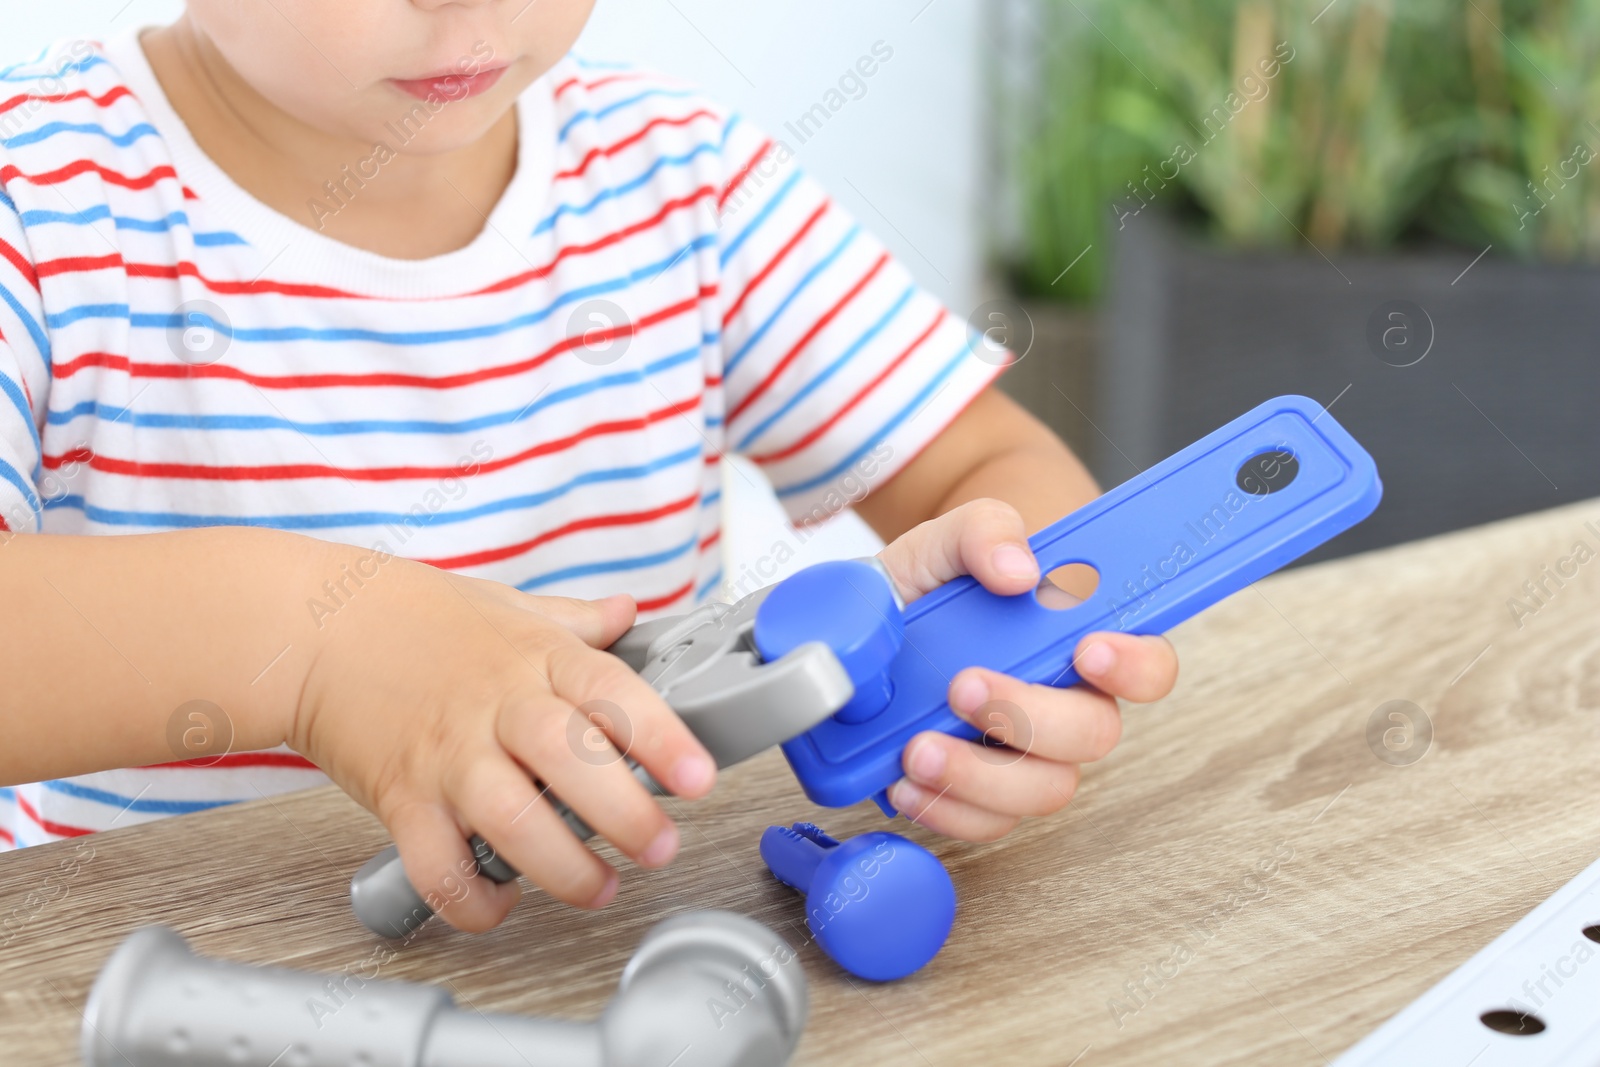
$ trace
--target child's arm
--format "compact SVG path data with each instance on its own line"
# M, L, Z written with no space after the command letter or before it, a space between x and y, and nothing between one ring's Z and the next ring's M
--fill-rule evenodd
M699 796L711 788L716 773L710 757L649 686L619 660L601 652L633 622L634 608L625 596L594 602L536 596L374 552L269 530L214 529L124 537L10 535L0 547L0 667L8 681L0 705L8 736L0 751L0 784L174 760L167 732L175 709L196 698L215 702L232 722L236 752L290 743L381 819L397 840L412 884L426 895L470 868L465 836L476 830L533 882L570 904L600 907L616 892L616 873L565 829L534 779L543 782L636 863L659 867L677 851L677 830L620 759L597 759L593 724L679 795ZM515 901L516 889L474 877L471 892L443 909L448 921L471 930L493 926ZM604 701L606 718L590 720L576 709ZM314 598L337 611L312 611Z
M1039 530L1098 496L1101 491L1088 471L1055 434L995 387L984 391L888 483L877 487L855 507L858 513L888 542L920 523L974 499L991 498L1005 501L1021 512L1027 532Z

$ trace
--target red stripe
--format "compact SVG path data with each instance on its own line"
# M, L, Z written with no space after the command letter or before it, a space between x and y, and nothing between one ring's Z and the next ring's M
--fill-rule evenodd
M585 84L585 88L591 91L617 82L635 80L647 77L644 72L624 72L606 76Z
M730 423L760 397L798 356L803 349L863 290L885 265L889 259L888 252L883 252L863 276L821 317L812 326L784 356L762 381L737 403L727 417Z
M0 103L0 114L7 112L30 100L45 103L62 103L80 99L87 99L96 105L103 108L123 97L132 95L125 85L118 85L101 96L93 96L88 90L84 89L62 94L45 95L26 93L15 96Z
M0 532L11 532L9 526L2 514L0 517Z
M630 225L585 245L575 245L561 248L547 265L528 271L467 295L482 295L519 286L529 280L548 276L566 256L597 251L617 243L628 237L657 226L671 213L685 207L692 207L704 198L715 195L712 186L703 186L686 196L665 202L660 210L649 218Z
M222 363L203 366L134 362L120 354L98 351L85 353L55 366L54 377L62 380L87 367L104 367L129 373L131 377L177 379L216 378L248 382L262 388L284 389L347 386L408 386L433 389L448 389L519 374L540 366L559 355L584 345L583 336L568 337L532 357L510 364L436 377L392 372L273 375L254 374ZM590 341L637 335L639 331L695 310L699 299L716 294L713 286L701 289L699 298L691 298L640 317L636 322L590 333Z
M671 592L662 596L651 599L636 599L636 607L639 612L647 612L661 609L692 593L694 586L694 582L692 578L686 584Z
M944 308L940 309L928 327L861 389L824 422L790 445L776 452L750 457L755 463L762 464L773 463L796 453L820 437L836 424L913 354L915 350L934 333L948 315Z
M456 569L499 561L522 554L564 536L581 531L649 522L693 507L699 501L699 493L654 508L635 512L596 516L576 520L544 532L528 540L508 546L458 556L420 561L445 569Z
M35 266L39 277L48 277L68 273L90 272L126 265L119 252L106 255L93 257L81 256L42 261Z
M0 256L12 264L30 283L36 291L40 290L38 276L34 267L27 258L21 254L18 250L0 238Z
M643 72L626 72L605 77L584 84L578 76L574 76L563 82L554 90L553 97L558 98L567 90L576 85L582 84L585 89L591 91L619 81L636 80L648 76Z
M549 275L566 257L598 251L659 225L675 210L692 206L715 192L712 186L703 186L687 196L666 202L655 215L608 234L588 244L561 247L547 264L471 291L440 297L419 297L405 302L436 302L503 292ZM212 280L202 276L194 262L183 261L175 266L162 264L126 264L128 276L163 278L193 277L213 291L236 294L276 293L294 296L367 300L387 300L391 299L326 287L261 280L246 282ZM50 274L68 273L78 270L102 269L107 265L96 258L54 260ZM0 168L0 183L15 167Z
M780 248L774 257L753 276L744 290L725 313L722 322L725 329L744 304L749 295L763 282L804 238L828 210L829 202L824 200L806 220L796 233Z
M343 468L320 464L233 466L169 463L145 463L101 456L84 447L56 456L45 456L43 466L55 470L68 463L88 463L91 469L134 477L235 481L266 481L334 477L365 481L384 481L427 478L459 477L461 471L456 467ZM562 451L593 437L641 430L656 423L698 408L702 394L696 393L693 397L640 417L595 424L569 436L541 443L510 456L480 464L478 472L485 473L503 469L537 457Z
M166 178L177 178L174 169L168 165L159 165L142 175L129 176L102 166L91 160L78 160L56 170L39 174L25 174L12 164L0 168L0 184L21 178L35 185L56 184L85 173L96 173L107 183L131 189L144 189L152 187L157 181Z
M743 182L773 146L773 142L769 138L763 142L749 162L735 174L734 178L725 186L717 200L717 206L719 213L728 199Z
M196 759L148 765L146 769L163 769L269 767L320 770L314 763L297 754L278 752L248 752L225 754L219 757L200 757Z
M588 151L580 162L574 168L556 173L553 178L557 180L581 176L593 161L602 156L609 157L640 141L654 128L665 126L680 126L688 124L698 118L717 118L712 112L702 109L681 117L664 117L653 119L640 129L622 140L606 147L597 147Z
M44 819L28 802L19 792L16 796L17 806L30 820L48 832L61 837L76 837L87 836L95 831L63 824Z
M15 839L11 832L4 827L0 827L0 840L11 845L15 845Z
M700 542L698 549L701 553L705 551L719 540L721 535L720 528L714 531Z

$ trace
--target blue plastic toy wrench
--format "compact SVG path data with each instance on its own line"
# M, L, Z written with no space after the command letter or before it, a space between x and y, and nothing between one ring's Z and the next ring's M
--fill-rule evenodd
M902 614L879 571L858 563L821 564L784 581L760 604L753 635L761 656L770 661L811 640L828 643L850 675L856 695L840 712L782 746L808 797L822 806L847 806L872 796L892 816L886 789L901 777L902 750L915 734L931 729L975 740L981 733L952 712L945 697L953 676L968 666L983 666L1034 682L1066 687L1080 681L1071 661L1078 640L1094 631L1159 634L1360 522L1376 508L1383 490L1372 458L1319 404L1305 397L1287 396L1268 401L1029 538L1044 573L1070 563L1087 563L1099 572L1099 586L1081 605L1057 611L1041 603L1036 591L1013 596L994 595L969 577L953 581L914 602Z

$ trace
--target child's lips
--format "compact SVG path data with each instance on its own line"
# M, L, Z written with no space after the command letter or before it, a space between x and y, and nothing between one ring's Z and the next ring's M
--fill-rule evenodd
M419 79L391 79L391 84L406 94L424 100L435 97L448 101L459 100L482 94L494 86L505 71L505 65L468 74L452 72Z

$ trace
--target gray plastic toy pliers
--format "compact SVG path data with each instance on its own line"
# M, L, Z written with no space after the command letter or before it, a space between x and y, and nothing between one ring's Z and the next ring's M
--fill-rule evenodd
M852 683L832 650L821 641L802 645L773 663L763 663L751 637L757 609L773 587L764 588L731 605L710 602L687 613L636 624L609 649L650 683L711 754L719 768L729 767L808 730L842 708L853 695ZM396 848L392 845L364 865L351 880L351 907L366 928L384 937L404 938L434 914L407 879ZM519 876L482 837L474 835L469 842L481 873L498 883L510 882ZM568 827L583 841L594 832L564 804L547 794ZM655 794L665 792L639 764L629 759L635 777Z

